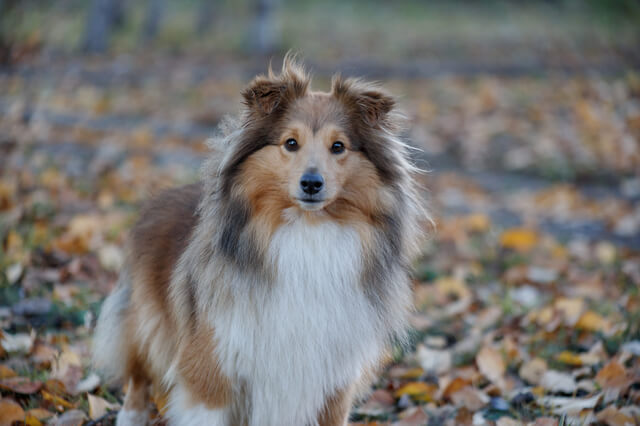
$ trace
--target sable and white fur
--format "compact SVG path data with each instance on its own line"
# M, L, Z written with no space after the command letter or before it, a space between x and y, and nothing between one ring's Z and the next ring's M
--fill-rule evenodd
M150 386L168 395L167 415L170 425L345 425L353 397L378 367L392 339L402 335L411 302L409 262L415 250L420 215L406 145L398 138L399 122L393 99L371 84L335 76L330 94L310 91L308 75L288 57L281 73L257 77L243 93L246 107L240 119L226 122L222 134L211 142L212 152L202 171L202 183L167 191L147 204L131 234L127 265L113 294L106 300L95 332L94 364L112 377L130 383L124 405L118 417L118 425L138 424L146 414ZM309 170L323 175L325 183L321 193L300 199L300 175ZM295 152L285 145L294 137L298 144ZM332 149L338 138L346 150Z

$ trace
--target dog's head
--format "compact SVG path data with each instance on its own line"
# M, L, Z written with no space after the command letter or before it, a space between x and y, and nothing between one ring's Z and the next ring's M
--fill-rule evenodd
M308 215L328 214L336 216L375 210L384 187L390 185L404 173L403 149L395 134L398 126L394 99L373 85L354 79L333 78L331 92L314 92L309 89L310 79L301 67L289 58L285 58L282 73L256 77L242 93L246 109L243 124L222 169L223 190L230 193L239 191L249 201L254 212L267 210L281 215L283 210L292 207Z

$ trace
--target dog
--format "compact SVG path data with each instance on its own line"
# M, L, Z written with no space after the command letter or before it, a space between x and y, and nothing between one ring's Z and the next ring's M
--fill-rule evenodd
M402 120L393 98L376 85L356 79L333 76L330 92L311 91L309 75L295 58L286 56L281 72L258 76L242 92L244 104L240 117L226 121L219 136L210 141L211 153L202 168L202 182L166 191L147 203L129 237L127 260L113 293L104 302L95 331L93 363L109 377L128 384L123 407L117 417L117 425L147 425L150 389L160 389L167 395L166 416L169 425L345 425L356 394L369 385L392 343L403 336L412 305L411 260L417 251L424 211L417 194L414 166L410 163L407 145L401 140Z

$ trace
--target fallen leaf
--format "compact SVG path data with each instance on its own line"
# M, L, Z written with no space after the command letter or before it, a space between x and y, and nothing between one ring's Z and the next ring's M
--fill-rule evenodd
M44 420L49 418L55 415L56 414L48 410L40 408L33 408L35 409L28 410L27 414L39 420Z
M4 398L5 399L0 399L0 426L12 426L13 422L19 421L23 421L25 418L25 413L19 404L12 400Z
M90 394L87 395L89 407L89 416L93 421L101 417L109 411L117 410L120 406L117 404L110 403L104 399L100 397Z
M550 408L554 414L563 415L567 414L570 415L578 415L582 410L595 408L603 395L599 394L589 398L558 397L546 397L539 400L540 405Z
M540 386L550 391L555 392L572 393L577 389L577 384L574 378L569 374L554 370L548 370L544 372L540 381Z
M632 384L632 381L628 372L617 360L612 360L599 371L595 378L596 383L605 391L605 402L609 402L614 400Z
M446 350L436 350L428 348L421 344L417 349L416 358L418 362L425 371L439 374L444 373L450 370L452 366L452 355L450 351Z
M451 395L456 392L470 385L471 385L471 381L460 377L457 377L450 382L449 382L442 393L441 397L445 399L450 399Z
M581 356L572 352L568 351L562 351L561 353L557 354L555 358L560 362L573 366L581 366L583 363Z
M489 403L490 399L486 394L481 391L470 386L466 386L451 395L451 401L457 406L463 406L473 412L478 411Z
M500 238L500 244L505 248L511 249L522 252L528 251L535 246L538 241L538 235L534 230L523 228L512 228L503 232Z
M422 382L411 382L404 385L394 392L394 397L399 398L405 394L409 396L413 399L417 401L425 402L429 402L433 400L433 396L437 391L437 386L430 384Z
M49 426L82 426L87 419L87 417L82 411L73 409L62 414L58 417L52 419L46 424Z
M634 426L636 423L632 417L626 414L621 412L615 405L610 405L596 415L597 420L604 423L609 426Z
M42 383L38 381L32 381L28 378L24 377L13 377L0 380L0 388L16 393L26 395L33 394L39 391L42 386Z
M50 393L43 389L41 392L43 399L53 405L53 406L57 411L62 412L66 410L64 409L74 408L74 405L70 402L61 397Z
M506 416L504 416L499 418L496 422L496 426L522 426L523 424L522 422Z
M17 373L13 370L5 365L1 364L0 365L0 379L15 377L17 376Z
M1 344L4 350L11 353L11 352L30 353L34 343L35 337L35 333L28 334L24 333L20 333L12 335L4 332L2 337Z
M611 325L609 321L600 315L592 311L586 311L580 318L575 325L577 329L579 329L594 332L601 331L606 333L611 329Z
M489 346L484 346L478 353L476 357L476 363L480 372L488 379L492 382L496 383L503 377L506 370L506 367L502 355L495 349Z

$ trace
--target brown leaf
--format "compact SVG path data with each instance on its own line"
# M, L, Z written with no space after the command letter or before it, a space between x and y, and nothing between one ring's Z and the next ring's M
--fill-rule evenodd
M493 382L499 381L504 375L506 368L502 355L495 349L489 346L484 346L478 353L476 357L476 362L481 373L488 379Z
M522 365L519 370L519 376L525 380L529 383L535 385L539 384L544 374L547 370L547 365L546 361L540 358L535 358L527 362Z
M627 414L623 413L614 405L610 405L598 413L596 417L599 421L604 423L610 426L633 426L636 424L633 418Z
M458 391L451 395L451 401L457 406L462 406L468 409L473 412L477 411L484 407L490 400L490 399L486 394L481 391L470 386L466 386Z
M42 386L42 382L38 381L32 381L28 378L24 377L13 377L0 380L0 388L11 391L15 393L27 395L35 393L39 391Z
M595 378L595 380L598 384L605 392L605 403L614 400L631 385L632 381L628 372L617 360L612 360L599 371Z
M38 419L39 420L44 420L49 418L55 415L56 414L48 410L40 408L35 408L28 411L27 414Z
M3 364L0 364L0 379L10 378L18 376L17 375L17 373L9 367Z
M442 393L442 398L446 399L450 399L451 395L456 392L470 385L471 385L471 381L460 377L457 377L451 381L446 387Z
M25 418L25 413L21 406L14 401L10 399L0 399L0 426L12 426L13 422L18 421L23 421Z

